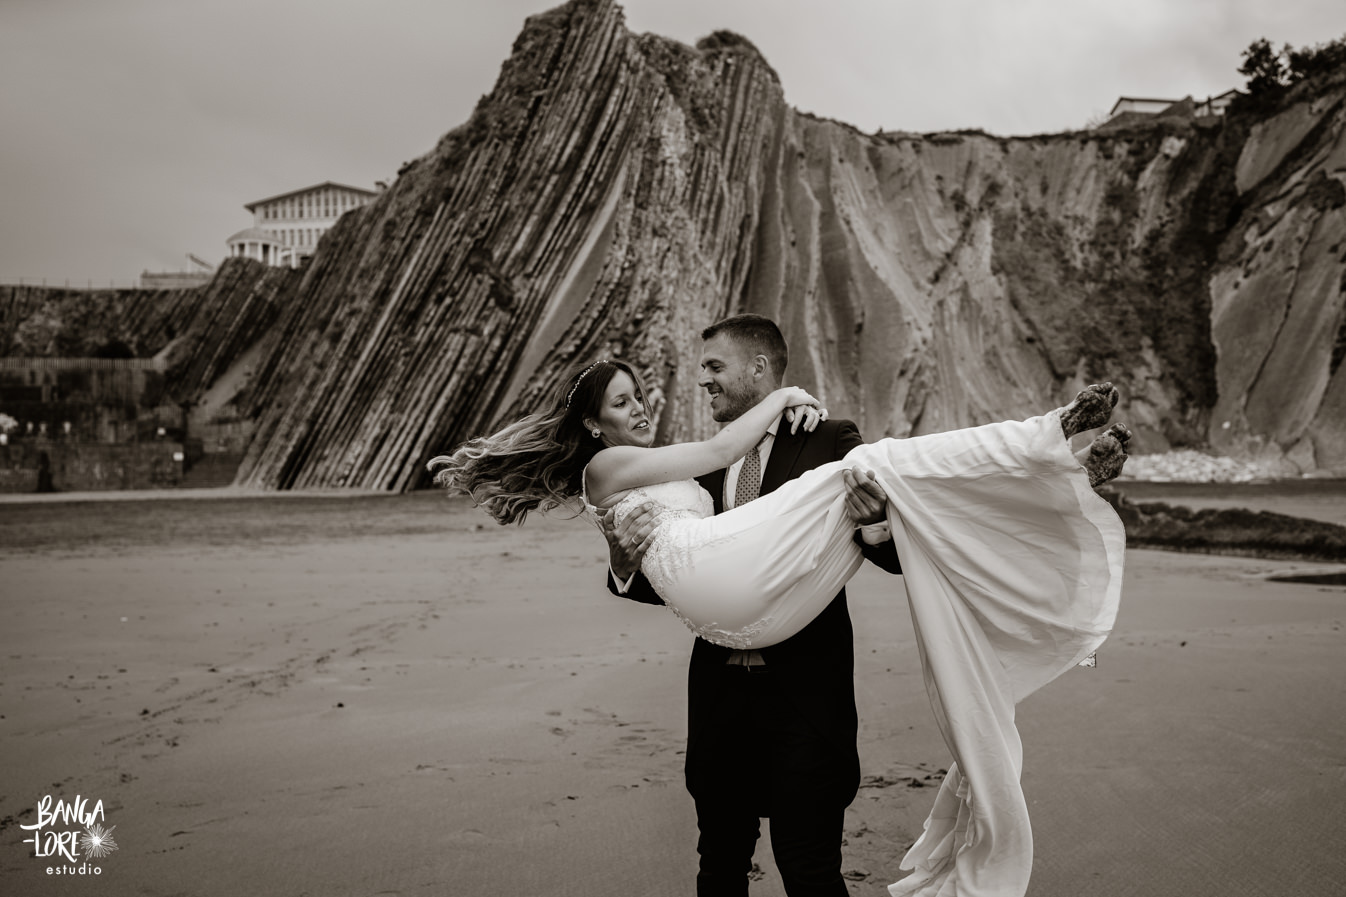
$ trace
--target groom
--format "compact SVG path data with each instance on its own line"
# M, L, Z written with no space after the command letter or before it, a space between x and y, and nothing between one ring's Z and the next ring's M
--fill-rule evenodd
M844 812L858 790L857 716L853 678L853 632L843 589L814 621L788 640L759 651L735 651L697 638L690 661L686 785L695 802L699 829L697 897L745 897L761 818L769 818L773 853L789 897L847 897L841 871ZM704 329L700 385L709 392L714 420L730 422L781 385L788 358L787 346L775 322L757 315L738 315ZM808 470L839 459L863 440L852 421L823 421L813 432L792 432L783 418L747 458L698 480L714 499L716 514L771 491ZM856 540L866 557L890 573L902 572L886 525L886 498L871 477L846 473L847 509L857 524ZM613 565L608 587L616 594L645 603L663 603L638 568L653 521L648 504L641 513L628 515L619 528L606 521Z

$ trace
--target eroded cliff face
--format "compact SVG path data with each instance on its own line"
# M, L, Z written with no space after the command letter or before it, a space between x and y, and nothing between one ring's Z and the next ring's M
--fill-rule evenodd
M769 63L743 38L718 32L695 48L626 30L619 7L607 0L577 0L527 22L491 94L375 202L342 218L301 276L222 270L257 279L257 295L177 331L178 389L189 400L223 401L220 384L243 383L227 403L256 426L238 481L258 486L405 489L424 483L424 459L546 400L575 365L603 356L631 359L663 397L657 428L664 441L705 437L715 428L696 383L700 328L726 314L752 310L780 320L793 352L787 379L817 391L836 416L855 418L867 437L917 434L1035 413L1061 403L1087 382L1110 378L1124 389L1119 418L1134 424L1140 451L1205 444L1294 472L1346 468L1346 374L1341 374L1346 190L1345 86L1300 91L1271 114L1201 124L1178 117L1123 130L1006 139L980 134L867 134L790 109ZM148 312L136 332L165 332ZM244 381L228 369L246 362L253 375Z
M1212 410L1209 440L1218 451L1287 461L1287 468L1346 470L1346 373L1340 366L1346 351L1346 327L1342 309L1346 288L1346 89L1339 88L1293 102L1280 112L1251 126L1237 158L1234 181L1243 208L1224 236L1210 282L1212 299L1211 339L1217 350L1216 379L1220 389Z
M916 434L1034 413L1095 378L1117 381L1125 397L1117 417L1134 424L1140 452L1204 444L1287 473L1343 468L1343 290L1346 261L1346 142L1343 138L1343 88L1336 87L1250 126L1246 119L1219 124L1165 119L1128 131L1007 139L971 134L876 138L790 113L783 151L798 163L779 166L764 204L780 233L761 228L759 263L743 304L786 321L793 342L810 348L801 366L840 412L858 418L869 433Z

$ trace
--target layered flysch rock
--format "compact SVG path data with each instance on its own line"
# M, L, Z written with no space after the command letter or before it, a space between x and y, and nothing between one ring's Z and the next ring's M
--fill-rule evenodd
M332 228L302 276L231 265L196 295L193 322L169 329L171 299L143 300L138 345L174 355L173 381L182 401L224 402L256 427L238 482L274 488L339 486L402 490L424 482L424 459L546 400L574 366L604 355L632 359L664 398L657 425L664 441L704 437L715 427L696 385L699 329L727 313L753 310L779 319L793 350L788 379L816 391L835 415L856 419L867 436L919 434L1042 411L1094 379L1118 382L1140 452L1204 445L1285 472L1346 471L1343 275L1346 270L1346 85L1308 85L1264 113L1245 111L1217 122L1171 117L1121 129L1021 138L960 134L865 133L790 108L773 69L744 38L718 32L694 47L628 31L611 0L576 0L526 22L492 92L428 154L405 167L391 188ZM10 293L0 335L54 313ZM233 304L202 315L225 295ZM246 361L250 379L229 374Z
M1235 184L1242 210L1225 237L1211 277L1211 339L1217 350L1216 377L1221 389L1211 415L1210 442L1215 449L1286 459L1304 469L1346 469L1346 372L1341 365L1346 348L1342 305L1346 290L1346 101L1346 89L1305 97L1251 127L1236 159Z

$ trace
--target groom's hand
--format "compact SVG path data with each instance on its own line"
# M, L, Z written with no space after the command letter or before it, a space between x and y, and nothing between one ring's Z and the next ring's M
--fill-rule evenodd
M886 510L887 498L871 471L850 468L843 472L847 511L858 527L885 522L887 518Z
M651 502L645 502L626 516L619 526L614 524L614 512L610 508L600 518L601 528L609 544L610 552L610 562L613 574L619 583L627 581L638 569L648 548L649 537L656 523L655 507Z

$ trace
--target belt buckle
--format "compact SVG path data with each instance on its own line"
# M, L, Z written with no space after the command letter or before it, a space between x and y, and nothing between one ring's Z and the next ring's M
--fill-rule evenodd
M737 652L731 655L726 661L726 665L744 670L750 673L761 673L766 671L767 665L759 652L755 651L748 652Z

